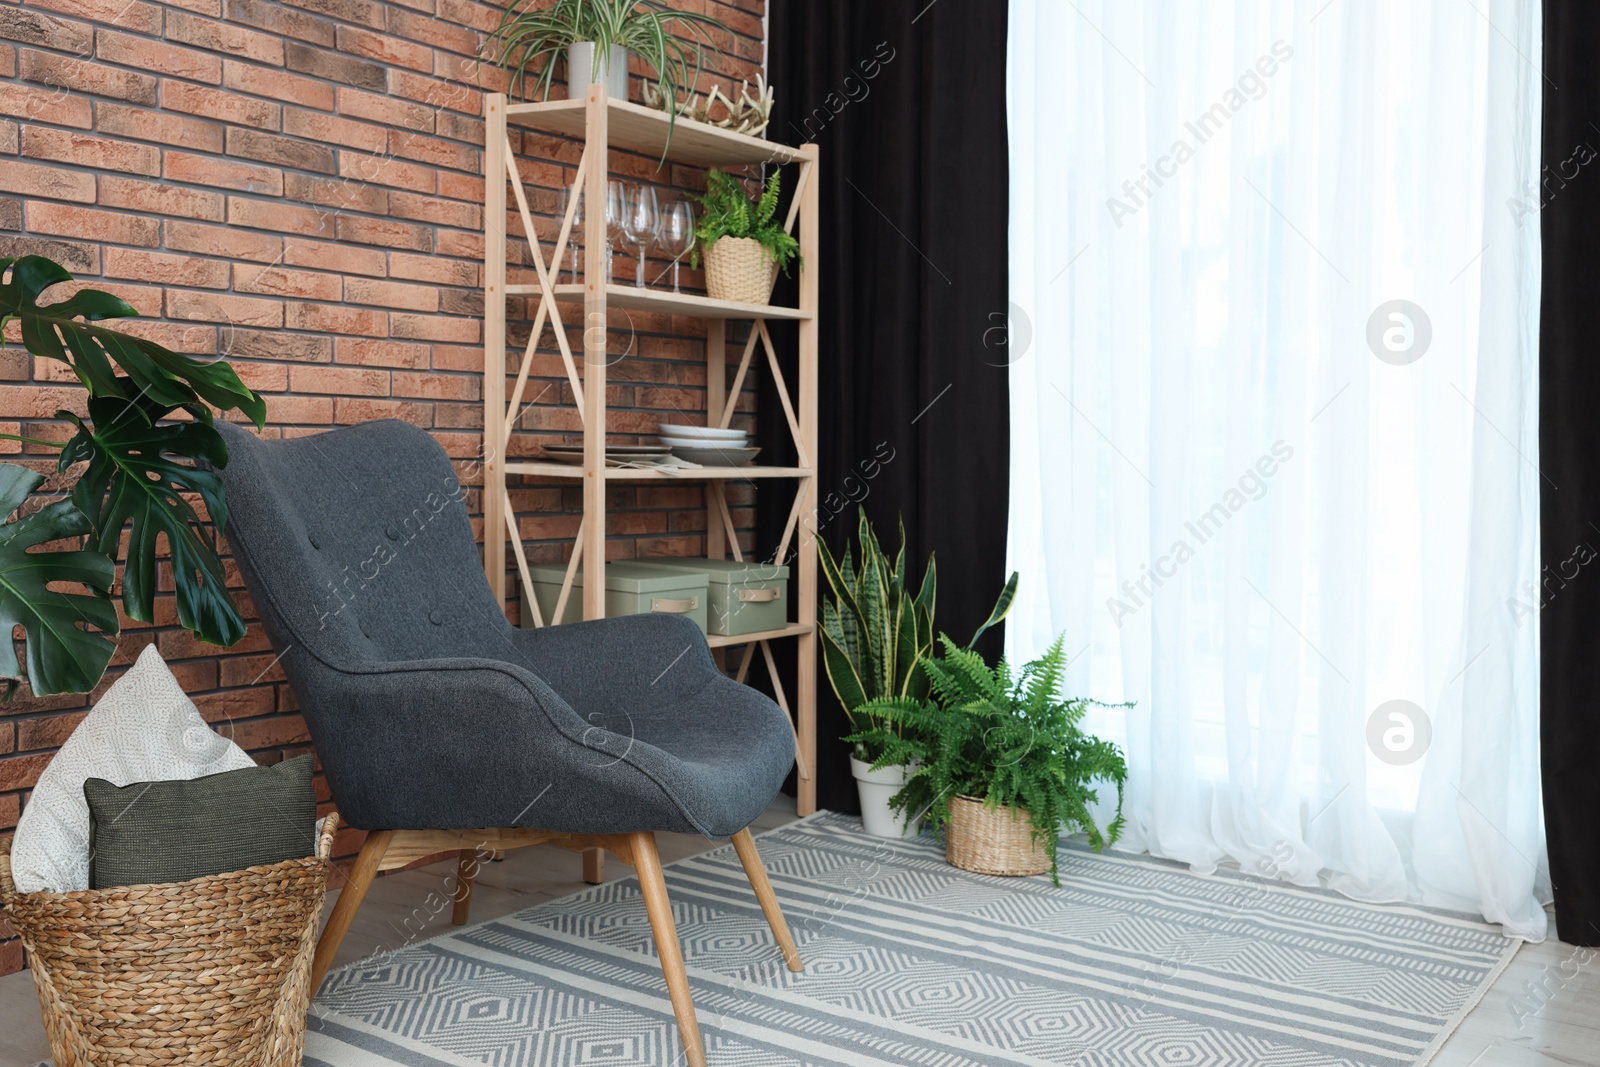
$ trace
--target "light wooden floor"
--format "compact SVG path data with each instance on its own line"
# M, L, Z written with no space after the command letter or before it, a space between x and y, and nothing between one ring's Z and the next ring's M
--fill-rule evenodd
M1600 950L1583 950L1552 940L1524 947L1435 1058L1431 1067L1542 1067L1546 1065L1600 1065ZM392 948L448 931L450 909L446 905L430 915L429 894L443 894L455 864L448 861L377 879L341 948L335 966L353 962L384 946ZM481 922L584 889L577 854L541 846L512 852L503 862L484 865L474 895L471 919ZM30 976L25 972L0 978L0 1067L26 1067L49 1057ZM694 855L720 844L690 835L661 834L659 848L664 864ZM793 799L781 796L751 828L757 833L780 826L796 818ZM607 876L624 878L630 871L612 859Z

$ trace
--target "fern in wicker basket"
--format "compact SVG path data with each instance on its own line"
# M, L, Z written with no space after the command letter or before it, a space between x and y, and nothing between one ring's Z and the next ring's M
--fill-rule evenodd
M891 804L913 815L924 810L930 828L945 828L952 822L952 799L973 798L991 810L1002 807L1025 813L1031 819L1033 840L1048 858L1051 877L1058 882L1056 847L1059 832L1084 832L1096 852L1118 839L1125 825L1122 808L1127 769L1119 747L1083 731L1081 722L1089 706L1109 706L1090 700L1060 695L1066 661L1061 638L1041 657L1014 670L1004 659L992 669L981 656L940 635L944 656L922 661L932 690L930 699L885 698L871 702L861 709L874 725L845 739L879 753L874 767L916 763L919 769ZM1089 807L1098 800L1095 782L1113 782L1117 791L1116 817L1101 831Z
M691 254L691 265L698 268L702 249L709 253L722 238L753 240L763 249L768 259L788 276L791 264L800 263L798 240L790 234L776 217L781 185L781 171L774 168L762 187L760 196L753 200L746 194L743 183L735 176L719 170L708 171L706 195L696 198L702 209L696 228L696 245Z

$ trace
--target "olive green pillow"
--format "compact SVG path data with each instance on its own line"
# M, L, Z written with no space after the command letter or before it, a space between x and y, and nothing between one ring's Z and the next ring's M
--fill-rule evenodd
M128 885L170 883L313 855L316 805L312 783L313 757L308 754L270 766L237 769L188 780L136 783L120 787L100 778L88 778L83 791L90 811L89 878L92 890Z

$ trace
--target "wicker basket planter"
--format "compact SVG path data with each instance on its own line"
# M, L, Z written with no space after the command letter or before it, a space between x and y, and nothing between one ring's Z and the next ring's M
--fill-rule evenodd
M770 252L753 238L720 237L704 251L707 293L711 299L764 305L769 303L777 272L777 268Z
M27 950L55 1067L174 1067L205 1064L214 1067L297 1067L301 1060L317 923L324 898L336 816L325 819L316 856L175 883L59 893L17 893L7 855L0 856L0 901Z
M1011 876L1036 875L1050 871L1051 863L1041 844L1034 840L1032 820L1026 811L1005 806L990 809L979 799L959 795L950 801L950 818L945 830L947 863L975 873Z

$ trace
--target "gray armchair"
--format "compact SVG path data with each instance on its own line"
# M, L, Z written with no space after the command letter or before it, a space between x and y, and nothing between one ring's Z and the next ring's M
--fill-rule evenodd
M454 921L465 922L476 853L547 843L581 851L602 848L636 868L689 1063L705 1062L653 833L690 832L732 840L790 969L802 966L747 828L773 799L794 758L791 726L775 703L720 673L698 628L681 616L643 615L522 631L507 624L484 577L461 486L443 449L425 432L402 422L380 421L289 441L266 442L233 425L220 425L231 455L223 474L229 507L227 538L305 717L342 818L370 832L315 952L313 990L322 979L374 875L446 851L459 852L461 881Z

